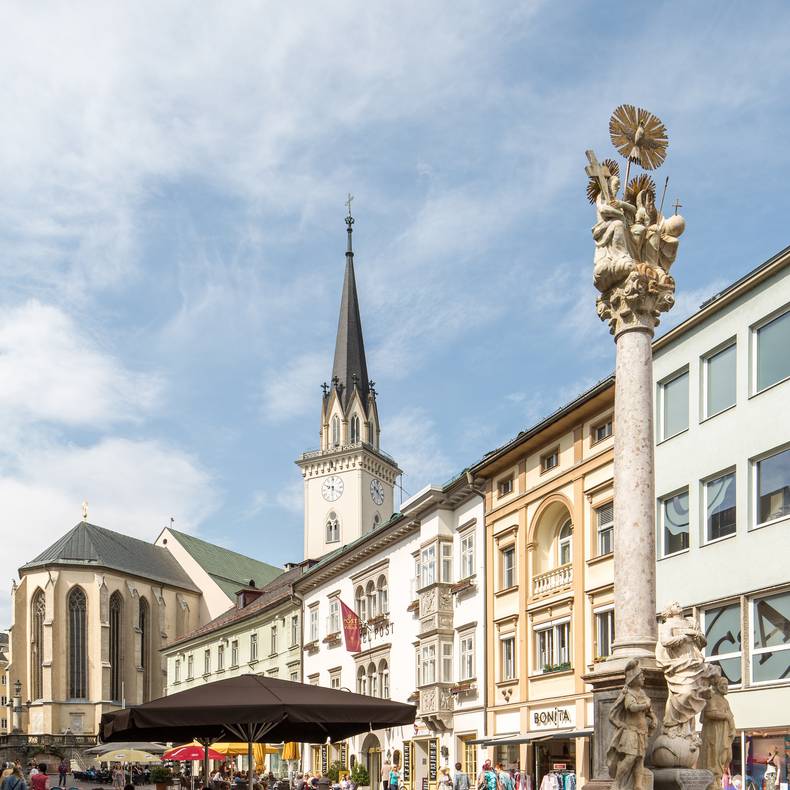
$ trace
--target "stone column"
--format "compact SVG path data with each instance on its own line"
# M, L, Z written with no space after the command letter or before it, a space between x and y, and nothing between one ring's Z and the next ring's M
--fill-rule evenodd
M616 336L616 361L614 433L614 588L616 618L616 636L613 646L613 660L624 665L631 656L654 661L657 632L656 626L654 437L653 424L652 327L640 324L623 328Z

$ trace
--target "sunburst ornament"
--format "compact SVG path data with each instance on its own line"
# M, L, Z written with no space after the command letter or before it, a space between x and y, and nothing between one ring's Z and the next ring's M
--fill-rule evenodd
M646 170L656 169L664 162L668 145L667 130L661 120L647 110L628 104L623 104L616 108L610 120L609 128L612 144L628 161L639 165Z
M640 173L631 180L625 190L624 198L626 201L635 205L639 193L646 190L651 196L654 203L656 196L656 189L654 181L647 173Z
M600 193L601 189L598 179L594 177L590 177L588 181L587 190L587 197L590 203L594 204ZM610 174L619 177L620 171L618 161L611 159L605 159L601 164L608 168Z

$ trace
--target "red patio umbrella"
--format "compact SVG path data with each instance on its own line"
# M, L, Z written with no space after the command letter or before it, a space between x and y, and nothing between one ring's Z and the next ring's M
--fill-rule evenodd
M195 742L171 748L163 754L163 759L177 761L203 761L207 755L203 745ZM218 761L224 761L226 756L210 748L208 750L208 759Z

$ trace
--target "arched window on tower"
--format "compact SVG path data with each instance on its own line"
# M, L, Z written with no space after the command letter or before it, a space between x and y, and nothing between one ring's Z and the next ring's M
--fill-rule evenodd
M33 700L43 699L43 644L44 640L43 631L46 607L44 591L39 588L34 595L31 604L31 691Z
M70 699L87 699L88 695L87 660L87 600L85 592L79 587L74 587L70 593L67 600L68 620L68 655L69 679L68 690Z
M354 414L352 417L350 423L350 441L353 445L361 441L360 421L358 415Z
M335 511L331 511L327 516L326 527L326 543L340 542L340 526L339 519Z
M332 427L332 447L339 447L341 442L340 433L340 419L336 414L332 419L331 423Z
M110 670L110 699L115 702L122 701L122 692L123 666L121 645L122 633L122 608L123 604L120 592L115 591L110 598L109 609L109 648Z
M143 702L147 701L151 698L150 677L150 609L147 600L140 597L139 610L140 652L138 666L142 668L143 692Z
M367 612L365 592L363 588L359 586L356 591L355 596L356 613L362 622L367 619Z
M564 565L572 562L572 545L573 527L572 522L569 518L563 525L559 534L559 565Z

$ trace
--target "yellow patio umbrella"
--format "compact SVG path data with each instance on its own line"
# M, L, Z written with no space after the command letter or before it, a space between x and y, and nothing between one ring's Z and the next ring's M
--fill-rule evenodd
M229 756L247 756L248 752L248 744L240 742L236 743L228 742L230 743L215 743L211 745L211 749L224 755ZM265 757L266 754L279 754L279 748L273 746L268 744L253 743L253 756L257 770L262 771L264 767Z
M286 742L283 747L282 758L285 761L297 761L301 759L301 753L300 744L293 742Z
M161 757L141 750L131 749L115 749L96 756L96 762L136 763L147 764L157 763L161 762Z

